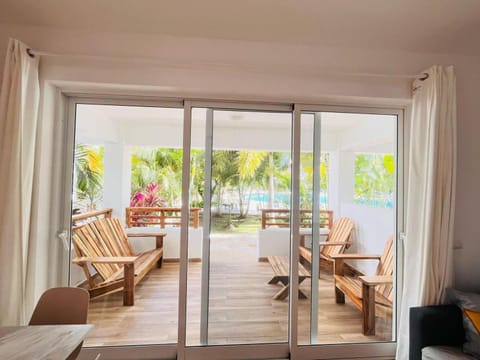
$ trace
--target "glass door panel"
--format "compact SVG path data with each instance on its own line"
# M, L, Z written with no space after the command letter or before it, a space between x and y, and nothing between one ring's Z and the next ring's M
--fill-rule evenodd
M87 256L93 259L84 270L88 270L94 284L89 285L81 268L72 262L70 284L92 289L87 323L95 324L84 343L86 347L161 344L173 344L177 343L180 225L178 218L181 202L183 109L179 108L77 104L76 109L74 176L72 209L73 219L73 232L78 231L86 224L104 217L118 219L123 229L118 229L119 237L111 236L109 244L103 242L101 236L89 236L89 244L83 244L93 252L86 254L73 237L74 258L78 256ZM123 300L122 264L104 265L96 262L95 257L133 256L126 250L113 250L107 246L122 240L121 234L124 230L128 236L128 240L134 254L151 251L157 247L163 247L163 260L160 267L155 263L135 288L132 305L125 306ZM111 279L118 275L116 282Z
M327 112L303 112L301 116L302 144L300 179L301 208L305 208L312 215L311 228L304 228L305 235L301 237L300 251L301 263L311 271L310 295L307 301L299 302L298 319L298 339L300 345L377 342L394 340L394 322L395 294L394 289L395 245L388 252L389 238L396 239L397 227L397 116L353 113ZM375 295L374 315L370 312L371 322L365 322L362 310L362 284L375 280L372 275L381 275L386 282L371 288ZM377 259L362 260L351 258L334 264L333 257L352 253L386 255ZM348 296L351 291L359 296Z
M268 256L278 256L288 269L289 264L290 234L289 230L291 113L256 111L243 111L196 108L192 109L192 141L190 206L202 207L201 263L189 262L187 317L187 345L225 345L288 342L288 296L281 295L275 299L275 295L288 285L288 274L284 274L282 281L273 281L276 273L268 260ZM191 245L189 237L189 259L193 258ZM288 295L288 287L283 293ZM202 172L203 178L197 177Z

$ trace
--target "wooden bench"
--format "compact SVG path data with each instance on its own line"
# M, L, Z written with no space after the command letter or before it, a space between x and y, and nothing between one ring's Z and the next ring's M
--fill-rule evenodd
M375 320L376 314L387 316L391 316L392 312L393 296L393 266L394 262L393 249L393 236L390 236L388 240L382 255L346 254L342 254L331 256L334 260L334 269L335 295L336 303L341 304L345 303L345 294L349 297L355 306L361 310L363 315L362 327L364 335L375 335ZM351 277L345 275L344 266L344 260L379 260L375 276L368 276Z
M112 218L113 208L106 208L104 209L91 211L83 213L79 213L72 216L72 230L75 230L79 228L92 221L102 218Z
M284 256L269 256L268 260L274 272L274 277L267 283L272 284L276 284L280 282L282 285L282 289L274 295L273 300L281 300L285 299L288 295L289 287L289 261L288 257ZM310 273L299 263L299 285L307 278L311 277ZM298 297L304 299L308 297L298 288Z
M91 298L109 294L123 289L123 304L129 306L134 305L134 295L135 285L156 265L161 268L163 256L163 238L166 234L165 232L149 233L136 233L127 236L134 237L156 237L156 245L154 249L135 255L123 227L118 219L104 218L86 224L74 230L72 237L73 243L77 257L71 261L82 267L87 279ZM90 273L89 265L93 266L100 278L100 282L95 282L95 276Z

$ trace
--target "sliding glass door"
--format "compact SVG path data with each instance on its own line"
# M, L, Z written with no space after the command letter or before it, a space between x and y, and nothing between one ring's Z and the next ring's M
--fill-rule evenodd
M311 275L310 295L306 301L298 303L298 355L315 358L324 352L326 357L349 352L356 348L354 344L363 344L362 349L378 349L387 353L395 340L396 276L396 240L401 219L398 219L400 179L399 175L401 154L398 150L400 141L401 113L378 110L370 112L333 108L316 109L307 107L296 112L300 134L298 177L299 181L299 214L300 220L299 255L300 265L308 269ZM339 348L315 346L321 344L345 344ZM307 224L302 211L312 215Z
M166 344L177 344L178 312L180 222L177 218L180 212L181 198L183 109L177 107L155 106L126 106L80 103L76 107L72 217L72 259L70 285L88 288L91 295L88 322L95 325L84 343L86 347ZM161 264L151 266L139 260L135 264L135 281L133 304L124 304L123 258L143 253L148 257L156 247L161 249ZM116 219L123 229L111 231L110 219ZM86 263L77 262L80 257L89 258ZM94 223L98 225L87 228Z
M229 358L335 358L388 356L394 354L397 302L396 291L397 235L402 229L402 112L394 110L296 105L243 104L222 102L140 103L83 101L74 102L76 113L72 233L99 217L118 218L135 255L161 247L163 251L161 266L140 267L135 282L134 304L125 306L123 302L123 285L101 294L92 289L105 283L108 290L113 278L122 282L122 263L116 267L117 275L104 276L104 267L90 262L82 271L78 258L72 263L71 286L91 287L92 298L88 320L96 326L85 343L91 353L113 358L123 351L138 359L150 357L189 359ZM91 240L94 248L109 247L96 234ZM83 256L74 236L72 258Z
M264 344L282 344L281 356L288 355L288 317L289 309L287 297L275 301L275 295L285 289L284 293L288 295L288 273L290 246L290 234L288 223L290 202L291 154L291 112L211 107L192 107L191 114L190 177L189 181L190 209L199 208L202 215L202 236L197 240L188 235L188 274L186 322L186 339L187 353L196 359L198 346L204 347L200 353L210 346L216 345L215 351L221 351L218 346L229 345L224 351L233 351L237 346L262 344L263 353L269 347L278 352L279 346ZM275 207L285 209L283 225L270 232L262 219L264 209ZM272 281L276 276L268 257L276 255L288 267L281 281ZM262 355L254 352L249 357Z

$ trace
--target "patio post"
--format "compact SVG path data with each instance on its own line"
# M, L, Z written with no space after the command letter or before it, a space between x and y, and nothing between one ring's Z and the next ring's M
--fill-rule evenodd
M355 181L354 177L355 169L355 155L353 151L349 150L339 152L339 182L340 206L343 204L353 204L354 198L354 191Z
M355 169L355 155L353 151L349 150L341 150L339 153L339 158L338 162L339 166L339 171L338 175L339 181L339 203L340 207L338 216L347 215L342 213L342 204L354 204L354 193L355 181L354 177Z
M111 208L113 209L113 217L123 219L125 210L125 208L129 206L130 199L131 175L131 152L129 147L122 143L117 143L107 142L105 144L104 161L104 170L103 203L104 207Z
M328 180L328 209L333 211L334 218L338 218L340 211L340 183L339 177L340 165L339 158L340 158L338 150L329 152Z

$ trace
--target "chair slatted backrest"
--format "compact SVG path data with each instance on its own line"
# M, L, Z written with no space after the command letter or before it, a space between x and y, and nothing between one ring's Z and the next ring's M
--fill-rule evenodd
M346 217L341 217L335 221L330 231L328 236L327 241L332 242L351 242L353 237L354 223L350 218ZM345 246L323 246L321 250L321 254L327 257L343 253Z
M385 276L389 276L393 275L394 259L393 234L388 239L376 271L376 275ZM383 284L376 287L377 292L378 292L390 300L394 299L393 298L393 284Z
M75 230L72 237L78 257L111 257L134 256L133 250L119 219L105 218L96 220L81 227ZM119 270L122 265L116 264L106 264L94 263L93 266L104 280Z

